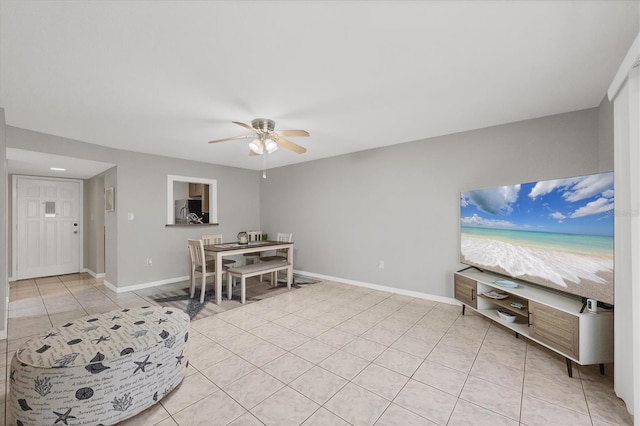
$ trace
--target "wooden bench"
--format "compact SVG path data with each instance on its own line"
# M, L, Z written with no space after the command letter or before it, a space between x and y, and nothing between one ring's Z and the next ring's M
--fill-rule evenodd
M277 286L277 272L283 270L287 270L287 277L288 289L291 289L292 265L289 261L273 260L275 261L260 262L242 266L231 268L227 270L227 287L228 299L232 299L232 289L233 277L239 277L241 280L241 303L244 304L246 296L246 278L252 277L264 274L271 274L271 283L275 283Z

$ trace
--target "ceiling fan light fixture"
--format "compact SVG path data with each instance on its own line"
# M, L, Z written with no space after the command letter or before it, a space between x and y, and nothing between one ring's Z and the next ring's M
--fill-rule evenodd
M264 145L266 149L267 153L271 154L272 153L278 149L278 145L277 144L273 139L269 138L264 141Z
M215 143L239 139L250 140L249 146L251 155L259 155L270 154L276 151L280 146L300 154L306 153L306 148L296 144L285 138L290 136L301 137L309 136L309 132L305 130L287 130L275 131L275 121L263 118L258 118L251 121L251 125L241 122L235 121L231 122L251 131L252 134L230 137L209 141L209 143Z
M250 150L259 155L264 153L262 152L264 152L262 141L259 139L254 139L253 141L249 143L249 146Z

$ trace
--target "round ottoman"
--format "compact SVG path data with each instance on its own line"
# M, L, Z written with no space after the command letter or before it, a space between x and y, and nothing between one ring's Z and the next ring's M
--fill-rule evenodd
M175 309L154 306L117 310L81 318L44 332L24 343L15 354L11 363L9 380L10 396L8 411L8 425L111 425L137 414L157 402L178 385L186 374L188 363L188 344L189 318L185 313Z

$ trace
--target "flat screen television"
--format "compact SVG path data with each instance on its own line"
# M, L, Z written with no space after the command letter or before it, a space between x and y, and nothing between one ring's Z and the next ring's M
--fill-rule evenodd
M613 304L614 286L614 210L613 172L466 191L460 194L460 259L461 263L579 296Z

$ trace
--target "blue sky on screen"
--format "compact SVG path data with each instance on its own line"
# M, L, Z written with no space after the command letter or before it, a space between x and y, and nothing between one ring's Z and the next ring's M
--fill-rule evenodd
M462 192L461 197L461 226L575 234L598 235L613 235L614 200L613 187L613 173L603 173L592 175L498 187Z

